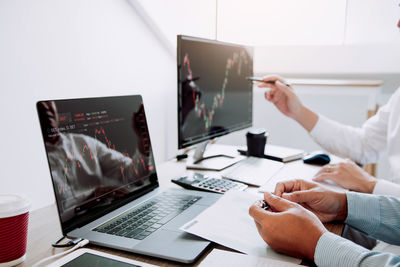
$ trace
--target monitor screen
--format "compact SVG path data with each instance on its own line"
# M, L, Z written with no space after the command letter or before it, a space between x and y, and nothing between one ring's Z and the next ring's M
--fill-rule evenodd
M253 68L252 49L245 46L186 36L178 36L177 64L178 68L178 147L182 148L238 130L252 126L252 83L245 78L253 75Z
M143 104L141 96L106 97L47 101L38 101L37 107L49 165L62 228L66 232L97 218L157 187L158 183Z

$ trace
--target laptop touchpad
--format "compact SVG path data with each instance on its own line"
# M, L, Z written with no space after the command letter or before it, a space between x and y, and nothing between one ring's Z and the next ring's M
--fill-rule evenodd
M188 209L184 211L172 220L162 227L162 229L164 229L176 231L180 232L182 231L178 229L186 223L194 218L207 208L209 207L207 206L198 205L194 204Z
M183 232L179 232L160 229L149 236L140 243L132 248L134 251L141 252L148 255L158 256L162 256L171 259L177 258L181 259L185 262L191 262L211 243L208 241L200 238L190 234Z

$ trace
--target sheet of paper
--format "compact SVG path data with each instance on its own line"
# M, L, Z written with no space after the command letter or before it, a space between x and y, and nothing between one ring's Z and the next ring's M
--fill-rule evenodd
M286 163L282 169L270 179L269 178L268 182L259 188L259 192L274 192L275 188L277 182L288 180L298 179L302 179L311 181L314 176L319 170L322 167L304 164L302 161L296 161L294 162Z
M266 267L270 266L277 267L294 267L299 265L290 263L283 261L274 260L261 257L254 256L233 252L215 249L210 253L209 253L205 259L200 263L199 267L204 267L225 266L236 267L249 266Z
M251 205L257 200L262 198L262 194L257 194L241 191L229 191L213 205L204 211L195 218L184 225L180 229L187 232L201 237L219 244L250 255L264 257L272 259L281 260L293 263L300 263L300 260L295 258L276 253L266 244L259 234L254 222L248 212Z
M286 163L283 168L270 179L263 185L257 190L260 192L274 192L276 183L287 180L300 179L311 181L314 176L321 168L321 166L312 165L308 164L305 164L301 161L293 161L295 162ZM332 182L328 181L321 184L329 189L339 191L345 190ZM332 162L336 163L341 161L341 159L335 156L331 156Z

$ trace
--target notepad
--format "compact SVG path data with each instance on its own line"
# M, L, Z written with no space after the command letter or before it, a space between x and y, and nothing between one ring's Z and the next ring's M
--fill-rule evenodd
M305 153L305 151L298 149L291 148L267 144L265 147L264 154L265 158L278 161L285 162L289 162L295 160L301 159ZM247 152L247 148L245 147L241 147L237 150L242 154L246 154Z
M250 255L289 262L299 264L301 260L274 252L265 242L259 234L253 219L249 214L249 207L257 200L262 199L262 194L257 194L241 191L229 191L213 205L204 211L192 220L185 224L180 229L187 232L201 237L227 247Z

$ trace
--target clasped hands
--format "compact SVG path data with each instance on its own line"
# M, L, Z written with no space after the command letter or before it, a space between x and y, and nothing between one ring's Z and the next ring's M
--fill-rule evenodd
M346 220L347 214L347 199L345 193L329 190L322 187L315 183L302 180L292 180L279 183L276 186L274 194L265 193L264 199L270 206L270 210L265 210L257 204L252 205L249 210L250 216L252 216L259 232L264 241L273 249L278 252L300 258L305 258L313 260L316 246L319 239L327 230L323 224L325 222Z

